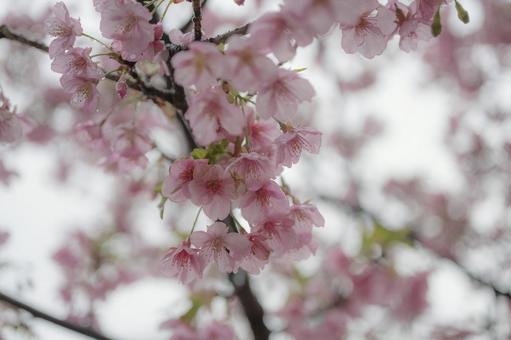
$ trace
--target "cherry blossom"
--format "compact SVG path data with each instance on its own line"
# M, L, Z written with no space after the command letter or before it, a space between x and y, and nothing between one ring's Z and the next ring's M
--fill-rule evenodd
M277 72L277 68L273 62L260 51L254 47L250 39L234 36L228 43L228 48L226 54L228 58L229 67L227 72L228 76L227 78L238 91L253 91L257 90L259 84L271 78Z
M112 47L117 51L120 52L124 59L134 61L140 59L142 54L154 39L155 33L153 25L149 23L151 15L147 8L135 1L131 0L115 0L111 1L95 0L96 9L101 15L100 29L104 37L109 38L114 40Z
M176 82L184 86L190 86L195 85L199 90L208 88L217 84L217 79L221 77L224 73L224 56L221 54L216 45L210 43L194 42L187 46L189 50L176 54L172 60L172 64L176 70L175 75Z
M299 104L304 101L310 101L315 94L313 87L308 81L298 76L296 72L283 69L279 69L278 73L270 80L265 83L259 90L256 103L256 108L259 114L264 118L269 118L273 116L284 122L289 121L297 111Z
M289 203L286 196L275 182L269 180L256 190L252 191L247 191L240 199L239 205L241 209L243 217L249 222L254 223L262 219L266 218L266 216L273 212L279 212L284 214L289 211Z
M56 55L52 63L51 68L54 72L79 77L86 79L97 80L102 76L102 73L98 67L90 58L91 48L72 48L67 52Z
M169 174L165 179L162 190L163 195L174 201L179 202L191 198L191 194L189 188L190 183L194 178L194 169L199 165L204 166L207 164L207 160L201 160L183 159L175 161L169 169Z
M395 20L395 16L392 11L382 6L375 0L359 0L356 4L349 12L341 16L340 24L342 31L342 47L348 53L352 53L359 52L367 58L371 58L382 53L386 46L389 39L390 35L396 28Z
M275 174L275 168L271 160L267 157L254 152L242 154L225 169L235 176L233 177L242 179L245 185L248 190L257 190L266 182L268 178L273 178Z
M229 214L231 209L230 202L234 198L235 190L234 182L230 175L225 173L221 166L217 165L210 165L203 163L199 163L194 167L193 178L188 187L191 195L191 199L196 205L201 206L204 210L205 214L213 220L226 218Z
M79 19L71 18L67 9L67 8L63 2L58 2L53 8L51 13L45 23L48 34L56 38L49 44L49 56L52 58L64 52L72 47L77 36L80 36L83 32Z
M280 63L288 61L293 58L296 52L296 46L293 41L292 33L289 28L289 25L284 14L276 12L274 13L269 13L256 20L254 24L250 26L250 30L252 42L261 50L271 52L273 53Z
M241 111L227 101L225 94L218 86L214 88L204 91L193 97L188 110L185 115L189 121L197 141L200 145L206 145L219 140L225 137L224 131L232 135L237 135L242 134L244 117Z
M184 241L177 247L171 247L167 252L163 260L168 263L168 274L177 277L182 282L186 284L190 283L200 278L204 269L204 262L201 255L199 255L199 250L190 247L190 241Z
M278 163L290 167L298 161L303 149L304 149L311 153L318 153L321 143L321 133L311 128L293 128L276 139L275 142L278 146L277 151L277 159Z
M250 243L245 237L237 233L229 233L226 225L221 222L217 222L207 227L207 232L201 231L197 231L192 234L190 238L192 243L200 249L200 255L204 258L206 263L216 263L222 272L236 272L239 266L240 260L248 254Z

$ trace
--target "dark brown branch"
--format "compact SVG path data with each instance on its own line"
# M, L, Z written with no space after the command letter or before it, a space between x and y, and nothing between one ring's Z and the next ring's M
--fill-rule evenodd
M229 279L234 287L236 296L238 297L239 301L242 306L253 333L255 340L269 340L270 332L264 322L264 310L255 295L254 295L250 285L248 274L245 271L241 270L235 274L229 274Z
M5 25L1 25L0 28L0 39L4 38L7 39L11 40L16 41L25 45L31 46L44 52L48 52L48 47L44 44L31 40L28 39L20 35L16 34L9 30L7 26Z
M35 308L1 292L0 293L0 301L4 302L12 306L30 313L33 317L42 319L64 328L89 337L94 339L103 340L112 340L112 338L107 337L103 335L92 329L76 325L67 321L54 317L40 310Z
M180 27L180 31L184 33L188 32L192 27L193 24L193 20L194 16L192 16L184 25ZM205 6L208 1L209 0L202 0L202 2L201 6L202 10L203 10Z
M202 11L201 0L192 0L194 16L193 18L194 28L194 40L200 41L202 38L202 29L201 25L202 17Z
M232 36L235 35L244 35L248 33L248 30L251 24L249 23L222 34L216 36L208 39L205 41L211 42L217 44L223 43Z

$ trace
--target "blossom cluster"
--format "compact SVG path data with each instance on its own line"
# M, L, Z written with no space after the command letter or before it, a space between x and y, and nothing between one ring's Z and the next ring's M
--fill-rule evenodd
M322 135L312 128L294 124L299 104L312 99L314 91L310 83L299 76L296 71L277 66L267 55L266 51L256 44L257 34L247 37L233 36L225 45L225 50L210 42L191 42L186 50L175 55L172 60L176 81L185 88L189 95L189 107L185 114L197 143L206 148L194 150L193 157L175 161L171 166L162 191L163 195L176 202L188 200L201 207L206 215L215 222L204 231L196 231L178 247L171 248L166 256L173 274L188 284L201 276L206 265L216 262L221 272L235 272L240 268L252 273L258 273L271 258L293 253L309 254L314 251L311 232L313 226L322 226L325 222L316 207L308 203L302 203L275 180L285 168L298 162L303 151L318 154ZM231 211L238 208L250 227L250 232L231 220L229 228L224 222L231 217Z
M296 47L309 45L315 38L325 34L335 25L339 27L342 33L342 47L346 53L359 53L368 58L372 58L382 53L393 36L400 35L400 47L407 52L417 48L418 41L427 41L432 37L431 30L434 15L444 1L440 0L416 0L407 5L397 0L392 0L383 5L376 0L327 0L323 1L313 0L286 0L280 10L266 14L257 20L252 26L250 31L257 34L257 43L273 53L281 62L285 62L294 56Z

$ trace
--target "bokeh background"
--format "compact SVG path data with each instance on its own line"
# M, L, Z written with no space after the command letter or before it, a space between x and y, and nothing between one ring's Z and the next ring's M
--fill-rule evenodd
M429 270L426 311L418 322L393 329L385 328L387 339L429 339L428 326L439 325L472 329L474 339L504 339L509 337L509 300L474 280L474 276L505 292L509 291L510 264L511 190L511 127L509 120L511 105L510 1L498 0L462 0L472 19L466 26L457 19L455 11L446 11L442 36L421 45L417 51L405 54L394 39L382 56L368 60L359 55L348 55L340 48L340 32L334 29L313 46L300 50L290 67L307 69L301 73L317 88L315 101L303 109L303 119L324 132L321 154L307 157L283 176L296 195L315 202L326 219L326 226L314 232L320 245L317 256L296 264L304 274L316 273L327 250L338 246L351 257L359 254L374 225L373 215L389 230L411 230L425 240L422 245L396 244L390 249L371 243L369 257L383 252L399 273L408 274ZM176 230L186 232L195 214L194 208L166 202L163 221L158 206L159 198L143 193L128 199L126 194L138 180L161 176L167 166L158 152L149 152L147 169L120 176L108 172L69 139L74 112L65 104L47 105L46 100L60 101L58 77L50 71L48 55L0 39L0 85L18 110L47 125L48 131L34 131L28 142L8 147L0 145L0 160L14 174L0 186L0 229L10 233L9 241L0 248L0 288L57 316L78 315L90 307L86 298L76 301L72 313L59 292L67 279L54 256L78 230L96 237L118 222L123 210L129 210L128 225L135 230L136 238L162 251L151 254L152 264L141 262L135 239L121 237L108 243L126 266L151 267L146 276L115 288L93 303L99 327L107 334L120 339L167 339L170 333L158 329L163 321L183 314L189 307L186 287L163 275L160 260L166 248L177 243ZM247 0L242 8L227 0L209 0L205 17L205 34L212 35L254 18L265 10L278 7L279 2ZM17 0L0 2L0 22L22 22L22 16L34 17L33 38L48 42L37 23L54 1ZM276 311L287 303L289 284L269 268L253 279L255 291L268 311ZM85 32L99 37L99 17L90 1L65 0L72 15L80 17ZM154 138L171 157L183 156L186 151L179 131L155 131ZM78 336L43 321L29 320L37 339L82 339ZM173 6L163 25L166 31L179 27L192 15L188 5ZM365 322L352 325L351 338L364 338L366 326L382 317L379 311L369 311ZM227 306L220 300L213 302L211 315L225 315ZM247 333L247 325L240 315L234 325L242 339ZM24 339L29 336L20 331L8 330L6 339ZM210 284L223 290L219 277ZM274 339L288 339L286 334L277 334ZM206 218L201 218L198 225L206 225ZM18 28L28 35L27 27Z

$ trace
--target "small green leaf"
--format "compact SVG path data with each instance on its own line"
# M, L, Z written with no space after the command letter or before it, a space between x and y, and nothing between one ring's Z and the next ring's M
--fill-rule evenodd
M158 207L160 211L160 219L164 220L163 219L164 215L164 211L166 200L167 202L167 197L161 196L161 199L158 205Z
M362 243L362 253L370 253L373 246L378 245L383 248L387 248L395 244L400 244L412 245L411 236L411 231L409 228L399 229L395 230L387 228L380 223L375 221L372 229L364 232Z
M469 14L459 2L460 1L455 0L455 6L457 13L458 18L465 24L469 23L470 19Z
M439 36L442 30L441 18L440 13L440 8L439 8L436 13L434 17L433 22L431 27L432 31L432 35L435 37Z
M204 149L200 148L195 148L192 152L191 154L194 159L205 159L208 155L208 151Z

